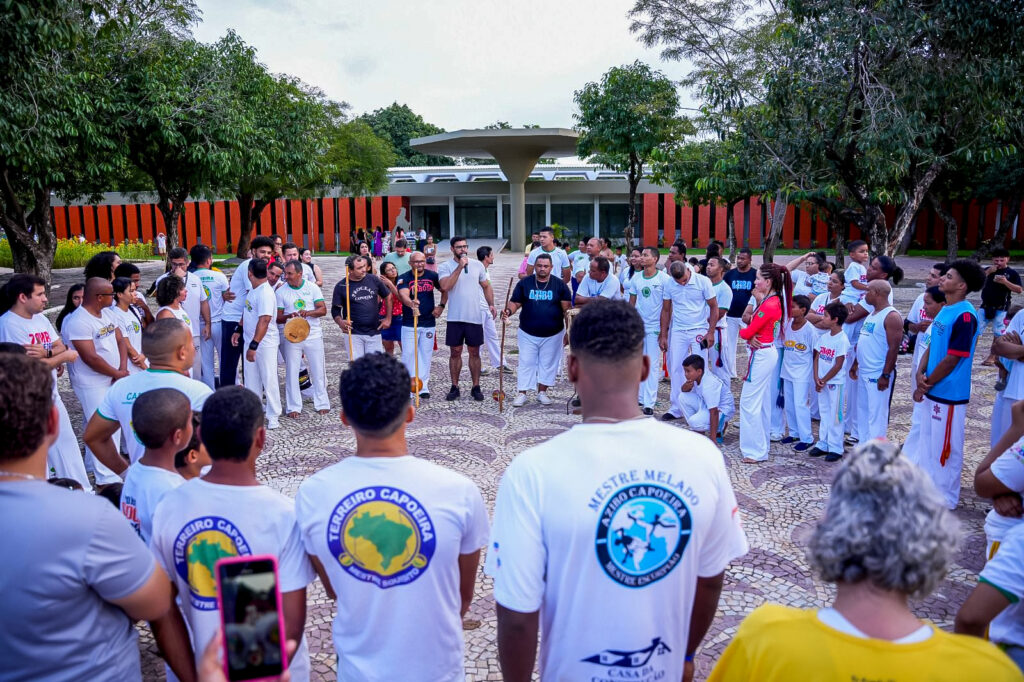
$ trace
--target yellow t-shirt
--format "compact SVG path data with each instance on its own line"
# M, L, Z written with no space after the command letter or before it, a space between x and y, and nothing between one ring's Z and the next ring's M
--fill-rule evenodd
M947 633L934 627L932 637L918 643L898 644L882 640L860 638L836 630L822 623L814 610L803 610L768 603L758 608L744 620L708 678L708 682L756 681L842 682L854 681L915 682L998 682L1024 679L1016 665L992 644L978 638Z

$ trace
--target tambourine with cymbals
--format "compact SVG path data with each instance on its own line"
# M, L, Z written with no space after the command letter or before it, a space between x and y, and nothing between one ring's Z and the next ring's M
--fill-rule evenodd
M310 330L310 325L306 319L299 317L293 317L284 324L284 336L286 340L292 343L300 343L308 337Z

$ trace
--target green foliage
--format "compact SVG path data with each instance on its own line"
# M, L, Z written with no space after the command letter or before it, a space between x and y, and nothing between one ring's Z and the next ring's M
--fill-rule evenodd
M154 253L154 244L150 242L127 241L115 247L87 242L80 242L75 239L58 239L52 265L55 269L84 267L91 257L99 253L112 250L116 251L123 260L146 260L151 259ZM5 240L0 240L0 267L13 267L13 257L9 242Z
M390 143L396 155L396 164L400 166L446 166L455 165L456 161L452 157L428 155L418 152L409 146L409 139L438 134L445 132L442 128L426 122L420 115L415 113L406 105L395 102L389 106L361 116L358 118L369 126L374 133Z

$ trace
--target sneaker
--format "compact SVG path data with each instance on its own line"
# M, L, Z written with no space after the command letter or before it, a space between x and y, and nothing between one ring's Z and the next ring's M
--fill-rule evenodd
M1007 386L1007 379L999 379L994 386L994 390L997 392L1004 391Z
M539 391L537 394L537 402L541 404L546 406L552 403L551 399L548 397L545 391Z
M787 436L787 437L781 439L779 442L786 445L791 444L797 442L797 438L791 436Z
M652 416L654 412L652 408L648 407L644 407L643 410L643 414L647 416Z
M513 407L521 407L525 405L527 400L527 394L523 393L518 393L512 404Z
M430 393L426 391L419 393L420 398L425 400L430 398Z
M856 437L852 435L846 435L843 442L847 445L856 445L860 441Z
M808 455L812 457L817 457L828 454L825 451L817 447L813 447L808 451Z
M799 452L804 452L808 450L812 449L813 444L809 443L799 442L793 447L794 451Z
M484 401L484 396L481 389L479 385L472 387L471 391L471 395L474 400L479 401Z
M843 453L836 453L830 452L825 456L824 461L829 462L835 462L841 460L843 456Z
M279 422L276 418L274 419L268 419L267 424L267 429L272 430L277 430L280 426Z
M503 365L501 368L501 372L507 374L512 374L515 372L514 371L511 367L507 365Z
M770 434L770 441L773 442L783 442L783 436L781 435L772 434L771 436Z
M481 366L479 374L481 375L479 376L486 376L488 375L490 370L485 366Z
M661 421L666 422L678 420L680 418L670 412L666 412L661 416Z
M581 407L581 403L580 399L577 397L572 399L571 403L572 407Z
M453 385L450 390L446 395L446 401L452 401L457 400L460 396L460 391L458 387Z

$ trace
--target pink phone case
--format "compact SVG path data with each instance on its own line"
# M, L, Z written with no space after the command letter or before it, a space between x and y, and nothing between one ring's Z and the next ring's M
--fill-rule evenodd
M285 628L283 616L283 607L279 581L278 563L274 555L248 555L219 559L215 566L218 608L221 623L222 645L222 663L226 679L231 680L230 672L228 664L229 657L228 642L225 630L224 611L222 597L223 591L221 583L221 566L228 564L269 561L272 565L275 578L275 597L277 608L279 635L279 640L281 648L282 672L288 668L288 660L286 651ZM253 678L245 682L274 682L280 678L274 675L273 677Z

